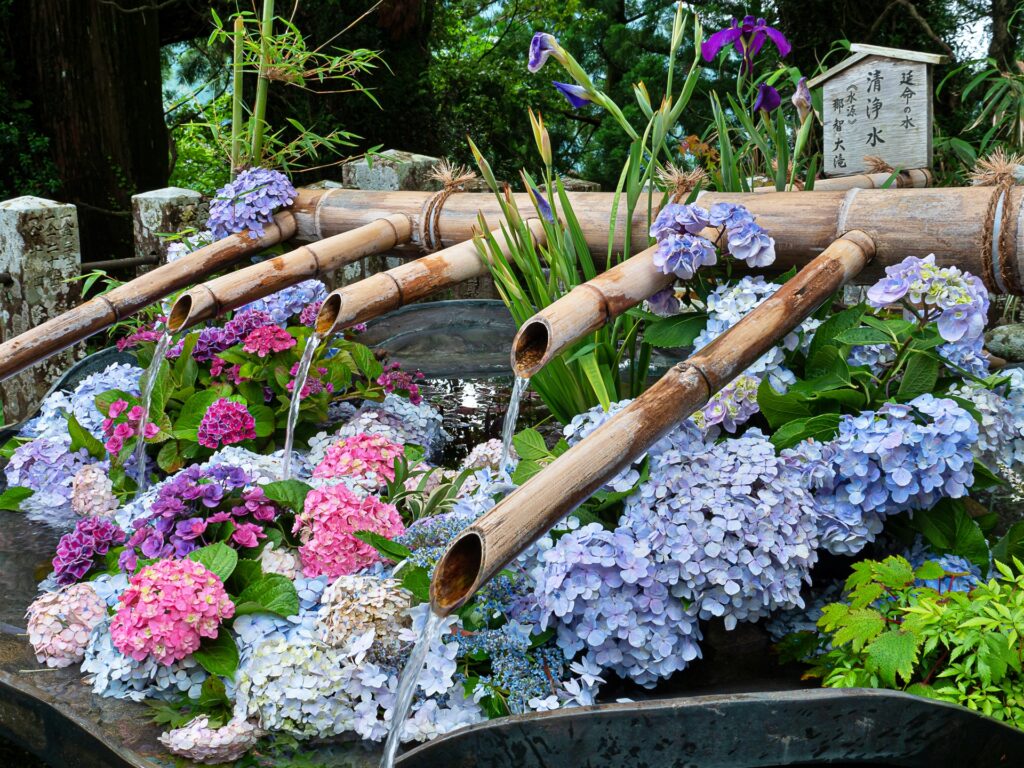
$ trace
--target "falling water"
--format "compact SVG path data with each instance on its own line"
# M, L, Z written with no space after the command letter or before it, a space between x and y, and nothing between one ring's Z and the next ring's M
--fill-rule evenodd
M322 335L315 333L308 339L295 377L289 405L283 461L282 480L290 479L291 464L294 441L294 431L296 427L301 403L301 393L306 383L314 355L322 340Z
M529 384L530 379L516 376L504 420L502 434L502 452L499 467L504 470L509 462L512 446L512 440L518 417L522 398Z
M389 731L380 768L393 768L401 738L401 734L410 710L417 681L422 670L430 647L437 637L445 617L437 615L432 611L428 613L426 622L412 650L400 677Z
M171 344L173 335L170 331L165 331L156 344L152 360L140 385L140 398L142 410L142 416L138 428L138 439L135 450L136 478L139 493L145 491L147 484L145 431L149 418L149 411L153 393L160 370Z

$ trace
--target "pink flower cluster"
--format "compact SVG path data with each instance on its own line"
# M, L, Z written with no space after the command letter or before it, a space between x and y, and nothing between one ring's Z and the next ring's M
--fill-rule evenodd
M423 398L419 388L418 382L424 379L424 375L420 370L413 373L400 370L400 363L394 362L386 366L383 373L378 377L377 382L387 393L400 392L407 392L412 405L422 404Z
M109 454L116 455L123 449L125 442L138 434L139 425L144 415L144 409L139 405L134 406L129 409L129 403L121 398L111 403L108 412L108 417L101 423L106 439L105 447ZM145 425L145 439L151 439L159 432L159 427L154 423L150 422Z
M214 357L211 363L210 372L211 376L215 378L223 376L224 380L234 384L239 384L247 380L240 377L240 370L241 366L237 364L231 364L219 357Z
M140 343L153 342L157 342L164 333L156 328L156 322L151 326L145 326L129 336L119 339L116 343L118 351L124 351ZM158 322L162 322L165 318L158 318Z
M299 534L301 540L300 555L304 574L309 577L325 575L331 579L355 573L379 561L376 549L351 535L358 531L372 531L389 538L402 534L405 529L397 509L374 496L363 498L342 483L311 490L306 498L303 513L296 517L294 533Z
M243 350L248 353L258 355L261 359L275 353L284 351L294 347L297 343L296 339L285 330L275 325L265 325L250 332L244 339Z
M356 484L369 490L375 489L394 479L395 475L394 466L395 459L403 456L404 450L402 446L389 440L383 436L360 433L329 447L322 461L314 468L313 477L321 479L348 478L354 480Z
M325 391L333 395L334 389L333 383L325 382L319 377L310 374L307 378L300 393L300 399L304 399L312 395L316 395ZM290 374L293 378L287 383L287 391L294 392L295 381L294 378L298 372L300 363L295 363L290 370ZM328 373L328 369L324 367L317 367L316 372L321 376L326 376Z
M223 445L231 445L256 437L255 420L243 403L233 401L226 398L220 398L213 403L204 415L198 429L198 443L207 448L216 449Z
M27 613L27 634L38 661L50 667L61 668L81 661L91 632L107 615L105 603L90 584L82 583L73 585L56 592L46 592L35 600L29 607Z
M300 321L304 326L311 327L315 327L316 320L323 302L319 301L317 301L307 304L300 314Z
M198 649L203 638L216 638L222 621L234 615L235 607L229 598L220 579L202 565L190 559L168 559L156 561L131 577L128 587L120 598L120 604L111 624L111 640L116 648L137 661L142 661L151 656L164 665L183 659Z

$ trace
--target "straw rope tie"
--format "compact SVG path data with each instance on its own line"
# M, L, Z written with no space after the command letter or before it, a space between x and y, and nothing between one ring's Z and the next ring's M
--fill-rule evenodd
M1021 293L1021 284L1012 259L1003 259L1002 255L1009 250L1011 232L1015 232L1013 212L1019 207L1012 204L1014 197L1019 204L1020 195L1014 188L1017 182L1015 175L1016 169L1024 163L1022 155L1008 154L999 148L989 156L979 161L971 174L972 184L976 186L992 186L993 190L986 210L981 249L984 282L989 289L1004 293Z
M708 177L705 171L701 168L691 171L685 171L670 163L663 168L658 170L656 175L663 189L671 194L670 202L676 204L687 198L692 191L705 183Z
M463 185L476 177L475 173L462 166L455 166L445 159L441 161L430 170L429 178L441 182L442 188L427 200L418 224L418 238L422 252L429 253L438 251L442 244L439 228L440 217L444 204L451 195L464 190Z

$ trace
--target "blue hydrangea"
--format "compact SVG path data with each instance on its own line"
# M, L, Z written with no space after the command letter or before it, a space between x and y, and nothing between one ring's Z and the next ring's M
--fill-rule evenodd
M673 594L690 603L701 618L722 617L728 630L741 621L755 621L777 608L803 605L799 592L817 558L817 515L810 494L803 490L791 467L775 454L775 448L759 430L750 430L741 437L714 444L696 440L652 458L649 477L627 501L619 525L633 532L650 550Z
M360 433L381 434L400 443L411 443L426 448L428 457L436 452L450 436L443 430L443 418L436 408L425 402L415 405L409 400L394 394L388 394L382 402L364 401L352 419L336 432L339 438L350 437Z
M660 240L652 260L655 266L664 274L669 275L685 280L691 279L701 266L713 266L717 261L717 253L712 243L704 237L687 234L680 235L671 234Z
M983 574L979 567L964 557L952 554L937 555L927 547L928 546L920 539L903 555L916 570L927 562L934 562L944 570L946 575L938 579L918 579L915 584L933 589L941 594L952 591L961 592L969 592L983 582Z
M323 301L328 293L325 285L320 280L310 279L288 287L268 296L250 303L241 308L238 313L255 310L265 312L272 318L273 322L283 327L287 326L292 318L300 314L305 307L310 304Z
M72 484L75 473L84 466L94 462L85 449L72 452L70 448L71 437L65 432L64 436L37 438L21 445L16 449L4 470L8 486L19 486L33 490L33 495L22 501L21 508L30 519L42 521L59 527L69 524L75 519L71 506Z
M954 373L958 369L962 369L979 378L983 378L989 376L989 360L984 354L984 335L972 337L965 336L960 339L943 344L936 348L936 353L954 367Z
M695 610L670 591L672 567L657 564L649 544L625 527L609 532L594 522L562 536L553 546L542 550L534 574L541 630L554 625L557 644L568 659L583 651L588 662L648 687L686 667L689 662L700 657L701 632Z
M211 203L207 225L217 240L249 229L251 237L263 236L265 225L272 221L274 212L281 207L291 205L297 193L295 188L285 175L277 171L263 168L250 168L240 173L234 180L217 191Z
M105 417L95 405L95 396L113 390L119 390L138 395L139 391L138 383L143 370L139 367L124 363L114 363L99 371L83 378L72 392L57 391L48 396L42 403L39 416L27 424L20 434L24 436L41 437L54 437L68 433L65 413L72 413L80 424L98 440L103 436L102 423Z

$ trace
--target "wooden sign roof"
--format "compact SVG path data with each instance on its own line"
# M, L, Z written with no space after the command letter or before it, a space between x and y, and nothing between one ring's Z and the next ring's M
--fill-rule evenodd
M852 66L872 56L878 56L935 65L946 63L948 59L946 55L933 54L910 50L891 48L857 43L850 46L852 55L806 83L810 89L818 86Z

